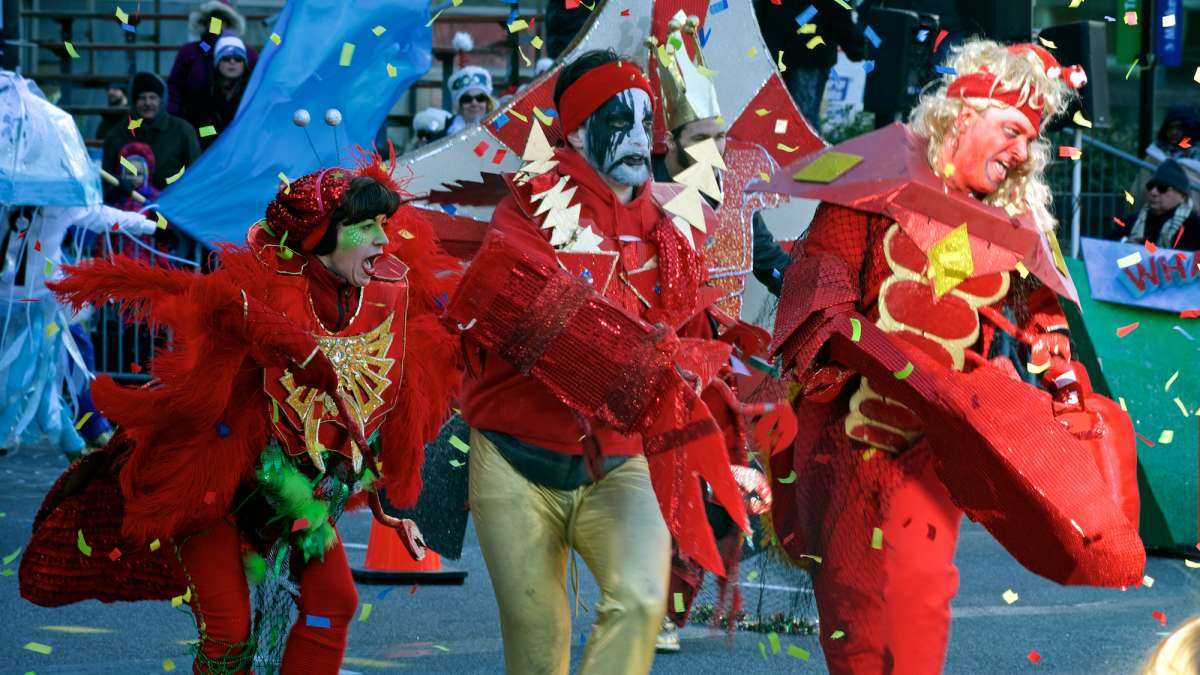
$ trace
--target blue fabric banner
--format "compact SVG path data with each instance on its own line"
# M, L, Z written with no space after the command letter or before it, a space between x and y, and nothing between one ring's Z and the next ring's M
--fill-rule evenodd
M159 209L176 226L205 243L242 242L249 227L263 216L266 206L282 184L281 173L290 181L327 165L352 165L351 152L356 144L369 148L395 101L430 68L432 39L426 0L289 0L272 29L281 41L267 40L234 121L182 177L159 196ZM320 162L301 128L292 123L294 112L302 107L312 115L307 130ZM324 122L326 109L339 109L343 121L334 130Z
M1200 253L1179 251L1160 248L1153 253L1141 245L1087 238L1082 238L1081 243L1092 299L1126 305L1177 313L1187 310L1200 309Z

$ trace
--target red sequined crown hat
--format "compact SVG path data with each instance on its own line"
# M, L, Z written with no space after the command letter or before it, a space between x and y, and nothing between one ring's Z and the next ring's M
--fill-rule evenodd
M281 188L267 207L265 217L268 227L282 242L285 235L292 246L305 253L310 252L320 240L329 226L332 214L340 204L353 176L346 169L335 167L309 174Z

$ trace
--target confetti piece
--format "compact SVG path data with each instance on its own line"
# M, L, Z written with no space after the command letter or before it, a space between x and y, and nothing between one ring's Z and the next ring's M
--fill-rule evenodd
M270 41L277 45L277 46L281 44L281 38L277 33L272 33L269 37Z
M75 429L78 430L82 428L92 416L94 414L90 411L88 411L77 421L75 425Z
M186 166L181 166L178 172L170 176L165 179L166 184L170 185L177 181L177 180L183 176L186 170Z
M818 46L825 44L825 42L822 36L817 35L810 39L806 44L806 48L811 50Z
M1193 78L1195 82L1200 83L1200 67L1197 67L1197 69L1195 73Z
M680 592L673 592L673 603L674 611L681 614L685 611L685 607L683 598L683 594Z
M758 578L759 574L758 570L753 570L747 574L747 581L753 581Z
M375 25L372 29L373 34L378 37L382 35L386 30L385 26L379 25Z
M78 550L86 556L92 556L92 547L87 544L81 528L77 532L77 544Z
M507 153L507 148L499 148L494 154L491 161L492 164L497 165L501 164L503 160Z
M216 35L218 35L221 33L222 25L222 19L213 15L210 19L209 28L209 33Z
M1168 28L1176 26L1176 18L1175 14L1168 14L1163 16L1162 15L1161 24L1163 28Z
M864 35L871 43L874 48L878 48L882 42L882 40L872 27L867 26L864 31Z
M52 646L36 642L29 642L24 645L24 649L45 655L51 654L53 650Z
M783 60L783 51L779 49L777 56L777 61L776 66L780 73L786 72L786 66Z
M1184 417L1188 417L1189 413L1187 409L1179 397L1175 397L1173 400L1181 412Z
M328 617L310 614L307 614L305 618L306 625L315 628L331 628L331 622Z
M1060 146L1058 149L1059 158L1065 158L1078 159L1082 153L1081 149L1070 146Z
M759 650L761 655L764 660L769 660L768 657L765 644L761 642L758 643Z
M802 35L807 34L815 34L817 29L816 24L811 23L807 23L799 27L797 32Z
M862 63L864 74L868 74L874 70L875 66L875 60L864 60Z
M845 632L839 629L833 631L830 635L830 639L836 640L841 638L845 636Z
M538 120L545 126L552 126L552 111L543 111L539 108L534 106L533 111Z
M1003 593L1002 596L1005 602L1010 605L1016 602L1019 598L1019 594L1014 591L1010 588Z
M342 46L338 64L343 67L347 67L351 65L354 52L356 47L354 43L344 42Z
M70 57L74 59L80 58L80 56L71 42L67 41L64 41L64 47Z
M1138 21L1137 12L1135 11L1127 11L1124 15L1124 22L1126 25L1133 26L1137 25Z
M360 613L357 620L360 622L364 622L368 620L372 612L373 608L373 603L363 603Z
M1164 445L1173 443L1174 432L1170 429L1164 429L1160 434L1158 438L1158 443Z
M217 132L214 126L210 125L199 127L198 132L200 137L203 138L216 135Z
M1035 664L1039 662L1042 656L1035 650L1031 650L1027 657L1030 662Z
M1145 587L1150 588L1154 585L1155 581L1153 578L1148 575L1144 575L1142 583Z
M859 319L855 318L851 318L850 321L852 330L851 339L854 342L858 342L861 337L861 323Z
M449 464L455 468L460 468L466 465L466 463L456 459L450 459Z
M801 660L807 661L810 657L810 652L796 645L789 645L787 649L787 654Z
M451 435L449 440L450 445L461 452L468 453L470 449L470 445L463 441L457 435Z
M123 24L127 24L129 16L123 9L118 6L115 10L115 15L118 20Z
M1131 64L1125 75L1124 79L1128 80L1133 71L1138 64L1140 60L1136 58Z
M934 69L938 74L949 75L957 75L957 71L953 67L942 65L937 65Z
M157 551L161 547L161 543L159 539L154 539L149 545L149 550L153 552L153 551Z
M522 18L518 20L508 24L508 29L510 33L518 32L524 30L528 27L528 22Z
M883 532L880 527L875 527L872 534L871 545L872 549L881 550L883 547Z
M388 77L392 78L396 77L398 72L395 66L390 63L386 63L386 70Z
M793 470L786 476L778 478L778 482L785 484L790 484L794 482L797 478L797 473Z
M1140 251L1136 251L1128 255L1118 258L1116 262L1119 269L1122 269L1136 265L1143 261Z
M132 131L140 127L143 123L143 119L140 118L136 119L131 119L127 126L128 130Z
M490 145L485 141L480 141L473 149L473 151L478 157L482 157L487 151Z
M714 2L709 8L711 14L717 14L727 10L729 6L728 0L719 0L718 2Z
M162 665L162 669L167 672L171 672L175 670L176 666L172 659L164 659Z
M1200 563L1189 559L1184 560L1186 567L1194 569L1200 568Z
M114 562L119 559L123 555L119 548L114 547L109 553L108 556L109 559Z
M794 181L829 183L835 180L856 166L862 161L862 157L857 155L835 151L826 151L793 175Z
M1080 6L1084 0L1070 0L1069 8L1072 9L1076 8Z
M908 377L914 371L914 366L911 362L907 362L905 366L898 371L893 372L894 377L898 380L902 380Z
M1167 619L1165 613L1161 610L1156 610L1152 612L1152 617L1162 625L1166 626Z
M774 632L770 632L767 637L770 644L771 654L778 654L781 648L780 641L778 634Z
M795 17L795 22L799 25L807 24L819 13L815 6L810 4L801 12Z
M1175 371L1167 380L1164 386L1164 392L1169 390L1170 388L1178 378L1179 372Z
M124 156L120 156L118 159L121 166L128 171L134 176L139 176L139 170L137 166L131 162Z
M1116 329L1116 334L1120 339L1128 335L1138 328L1141 322L1135 322L1120 327Z
M21 553L24 547L19 547L11 553L3 557L0 561L5 565L10 565Z
M774 130L774 134L783 134L787 132L788 125L788 121L784 119L777 119L775 123Z
M1048 49L1058 49L1055 43L1040 36L1038 38L1039 42Z
M1092 122L1087 119L1086 118L1081 111L1075 111L1073 118L1073 122L1077 125L1084 128L1092 128L1093 126Z

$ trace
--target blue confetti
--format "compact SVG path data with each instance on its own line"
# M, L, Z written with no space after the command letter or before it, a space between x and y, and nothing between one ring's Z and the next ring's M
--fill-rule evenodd
M121 24L121 28L129 33L136 34L136 27L132 25L127 23ZM204 43L200 43L205 47L208 45L204 45Z
M211 48L206 42L201 41L199 44L200 49L204 52L208 52Z
M863 60L862 64L864 72L868 74L874 70L875 66L875 62L872 60Z
M937 73L947 75L957 75L957 71L953 68L949 66L942 65L938 65L934 68Z
M706 29L703 27L698 27L698 36L699 42L701 47L705 47L712 33L712 29Z
M397 588L396 586L390 586L378 594L377 599L381 600L385 599L387 595Z
M719 0L718 2L714 2L709 8L711 14L716 14L725 11L729 8L729 4L728 0Z
M507 114L502 114L493 121L493 125L494 129L498 131L504 127L510 120Z
M443 211L450 215L455 215L456 211L457 211L457 207L451 204L446 204L441 207Z
M434 301L437 308L441 309L445 308L448 302L448 293L442 292L435 296Z
M231 432L230 428L224 422L220 422L217 426L217 432L219 436L223 438L228 436Z
M509 14L506 24L511 24L515 22L519 16L519 12L518 8L515 3Z
M779 269L775 268L776 269L772 269L772 274L773 278L777 279L781 279L783 275L781 271Z
M307 626L318 628L331 628L331 622L329 618L323 616L308 614L305 619Z
M557 113L555 109L551 108L548 108L543 111L548 117L556 117Z
M585 280L587 283L592 284L594 283L593 275L592 274L590 268L584 268L581 274L581 278Z
M813 17L817 15L818 11L814 5L809 5L806 9L795 17L795 20L797 24L802 26L810 22Z
M872 45L873 47L878 48L882 42L882 40L872 27L867 26L864 31L864 35Z
M924 43L927 39L930 33L929 29L922 29L917 32L916 38L917 43Z
M656 283L653 289L653 292L657 295L661 295L662 291L661 285Z

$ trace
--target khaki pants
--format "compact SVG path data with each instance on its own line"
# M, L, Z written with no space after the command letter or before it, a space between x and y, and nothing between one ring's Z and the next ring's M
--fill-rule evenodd
M567 583L568 548L578 551L592 573L602 594L579 672L623 675L649 672L654 655L656 637L665 613L672 542L655 497L644 456L631 458L599 482L570 491L550 490L527 480L515 470L485 436L472 429L469 478L471 511L499 606L507 672L514 674L567 674L571 635Z

